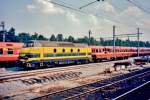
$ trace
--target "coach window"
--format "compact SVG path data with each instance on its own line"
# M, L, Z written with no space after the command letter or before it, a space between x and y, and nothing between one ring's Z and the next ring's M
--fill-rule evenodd
M3 50L4 49L0 48L0 54L3 54Z
M92 52L95 52L95 49L93 49Z
M13 54L13 49L9 48L8 49L8 54Z
M99 52L101 52L101 49L99 49Z
M98 53L98 49L96 49L97 54Z
M118 52L118 49L115 49L116 52Z
M110 49L107 49L108 52L110 52Z
M54 53L58 52L56 51L58 50L54 49Z
M104 48L103 50L105 53L106 49L106 48Z

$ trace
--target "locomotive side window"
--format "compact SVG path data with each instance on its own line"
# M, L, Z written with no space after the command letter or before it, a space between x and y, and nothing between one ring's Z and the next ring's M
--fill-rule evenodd
M55 54L57 51L55 48L54 50L53 50Z
M65 49L63 49L62 51L64 54L65 50Z
M78 52L80 52L80 49L78 49Z
M7 53L9 54L13 54L13 49L9 48L8 49Z
M71 54L73 51L73 49L71 49Z
M3 50L4 49L0 48L0 55L3 54Z

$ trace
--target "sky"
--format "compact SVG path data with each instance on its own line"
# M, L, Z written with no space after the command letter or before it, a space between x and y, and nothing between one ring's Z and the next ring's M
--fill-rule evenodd
M13 27L15 28L17 33L24 32L30 32L28 33L33 34L36 32L40 34L42 34L48 38L53 34L57 35L58 34L63 34L65 38L66 37L70 35L71 35L76 38L81 37L88 36L88 31L91 30L92 34L91 35L97 39L101 37L111 37L112 35L112 28L114 24L116 27L116 34L133 34L137 33L137 28L139 27L140 28L140 32L143 33L140 37L141 42L142 41L150 41L150 0L131 0L135 3L145 10L144 11L126 0L106 0L98 2L81 9L78 9L82 6L90 2L92 2L95 0L0 0L0 21L5 21L6 25L6 29L10 29L8 28ZM52 4L51 1L71 7L79 10L81 11L76 11L56 5ZM136 40L132 36L131 40ZM122 39L127 39L127 37L126 37Z

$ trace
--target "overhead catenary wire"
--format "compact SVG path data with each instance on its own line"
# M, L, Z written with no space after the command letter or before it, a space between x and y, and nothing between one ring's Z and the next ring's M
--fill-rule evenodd
M79 11L81 10L68 6L67 6L63 4L62 4L52 1L46 0L49 2L55 5L62 6L62 7L70 9L75 11L80 12L85 14L85 12Z
M74 7L76 6L69 3L67 3L61 0L56 0L59 2L66 5L73 7Z
M125 0L131 4L138 8L142 11L146 13L150 14L150 12L148 12L148 10L146 10L136 3L134 3L135 2L138 2L134 0ZM142 29L145 29L150 31L148 28L143 27L143 24L141 25ZM139 20L138 18L135 18L136 21L138 20L140 23L143 23L143 21ZM133 19L133 17L131 17ZM133 1L134 1L134 2ZM138 3L139 3L139 2Z
M126 0L129 2L140 9L144 12L150 14L150 11L149 11L145 9L139 5L135 3L137 1L133 0ZM134 1L134 2L133 3L133 1Z
M61 6L62 7L67 8L71 10L75 10L73 11L79 12L86 15L92 15L98 17L105 17L105 19L106 19L113 22L120 24L125 25L125 24L115 19L112 19L112 16L110 19L108 16L104 16L97 14L90 14L86 12L79 9L75 8L62 4L52 1L46 0L49 2L55 5ZM129 25L132 26L134 25ZM127 26L129 26L128 24Z
M128 23L124 23L116 19L115 19L114 18L112 19L112 16L109 16L105 14L106 16L104 16L99 14L91 14L80 9L76 8L73 7L73 5L69 6L70 4L65 3L65 2L61 1L63 4L61 4L53 1L49 1L49 0L47 0L48 2L53 3L54 5L56 5L76 11L86 15L92 15L97 17L101 17L101 18L104 17L104 19L107 19L107 20L117 23L117 24L125 25L125 26L128 26L128 28L130 28L134 26ZM65 6L64 4L66 4ZM131 27L129 27L130 25ZM127 25L128 24L128 25ZM135 27L134 28L135 28Z
M136 0L136 1L134 0L136 2L136 4L140 5L140 6L145 7L143 9L147 10L147 11L150 11L150 8L145 6L145 3L144 2L143 3L142 2L140 2L141 0ZM145 0L145 1L147 1ZM148 0L147 0L148 1Z
M88 6L97 2L100 2L101 0L96 0L94 1L93 1L87 4L80 7L78 8L81 9ZM102 0L103 1L105 0Z
M114 25L115 23L119 24L124 25L130 28L133 27L136 28L134 26L127 23L124 23L118 20L114 19L111 18L113 17L109 18L108 16L105 16L97 14L92 14L91 12L91 14L87 12L77 8L75 8L72 6L70 6L59 3L52 1L47 0L49 1L48 2L52 3L52 4L66 8L71 9L69 10L74 10L74 11L82 13L88 15L92 15L96 17L102 17L100 18L104 17L104 19L106 19L110 21L115 22ZM67 4L67 3L66 2L66 4ZM127 26L127 24L128 24L128 25ZM132 27L130 27L130 26L131 26Z

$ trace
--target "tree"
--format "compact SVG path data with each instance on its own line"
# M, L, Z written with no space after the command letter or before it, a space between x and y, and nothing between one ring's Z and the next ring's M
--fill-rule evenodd
M67 40L69 41L67 42L74 42L74 37L70 36L69 36Z
M52 34L50 38L50 41L57 41L57 40L54 34Z
M21 43L22 42L27 43L28 42L32 39L31 38L29 34L30 33L19 33L18 37Z
M90 39L86 36L83 38L78 38L77 41L79 43L83 43L88 44L89 40Z
M3 41L3 37L4 31L1 30L0 33L0 41Z
M31 34L31 40L38 40L38 36L39 38L38 33L35 32L32 36Z
M68 42L68 38L64 38L63 41Z
M8 32L7 31L5 37L6 35L6 41L11 41L12 42L16 41L15 30L15 28L11 27Z
M148 42L145 42L145 47L150 47L150 42L146 41Z
M38 38L38 40L47 40L43 35L39 35Z
M122 45L122 41L120 39L116 38L115 44L117 45L115 46L121 46Z
M105 42L103 38L100 38L100 44L103 45L104 45L104 41Z
M57 41L63 41L63 35L62 34L58 34L57 37Z

